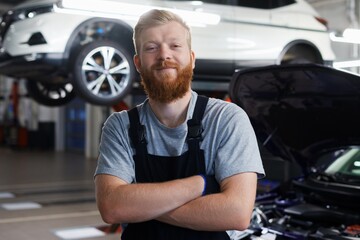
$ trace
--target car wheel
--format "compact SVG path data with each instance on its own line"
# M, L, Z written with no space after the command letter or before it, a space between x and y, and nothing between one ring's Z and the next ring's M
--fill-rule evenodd
M323 60L319 52L312 48L308 46L304 45L296 45L298 46L294 46L288 50L281 60L281 64L287 65L288 64L299 64L310 63L323 64Z
M75 89L82 98L91 103L99 105L113 105L121 101L128 93L130 91L135 77L136 71L132 61L132 56L120 45L114 42L105 40L91 42L84 46L75 57L73 72Z
M43 105L50 106L61 106L66 104L72 100L75 96L73 89L72 83L46 83L30 79L26 81L26 88L29 96L37 102Z

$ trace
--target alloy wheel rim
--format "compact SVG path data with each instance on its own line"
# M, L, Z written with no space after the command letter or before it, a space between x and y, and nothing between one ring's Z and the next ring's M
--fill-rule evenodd
M99 97L106 98L113 98L118 96L122 94L128 85L130 81L130 65L125 55L116 49L112 47L108 46L102 46L95 49L88 53L84 59L82 65L82 78L83 82L90 93Z

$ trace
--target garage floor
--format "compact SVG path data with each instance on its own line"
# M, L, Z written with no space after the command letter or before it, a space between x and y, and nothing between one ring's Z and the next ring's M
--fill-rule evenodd
M110 233L110 226L103 222L96 207L94 192L93 174L96 167L96 159L86 159L83 153L21 150L15 150L0 147L0 240L17 240L21 239L32 240L91 239L120 239L120 228L116 229L115 233ZM275 176L283 178L288 175L287 171L293 167L284 166L282 161L263 161L266 167L271 164L274 170L267 172L267 179ZM260 191L267 191L272 188L274 183L265 180L257 186Z
M62 153L22 150L13 150L0 147L0 240L16 240L23 239L32 240L73 239L120 239L120 233L106 233L110 227L102 221L96 207L94 193L93 175L96 165L96 159L87 159L80 153Z

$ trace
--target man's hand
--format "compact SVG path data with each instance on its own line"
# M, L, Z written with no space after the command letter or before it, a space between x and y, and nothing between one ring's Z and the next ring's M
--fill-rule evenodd
M214 175L199 175L203 177L204 181L204 189L202 194L203 196L206 195L215 193L219 193L220 191L220 187L217 181L216 180Z
M174 225L197 230L212 231L239 230L243 230L248 227L253 209L256 195L257 179L256 173L249 172L247 173L241 173L230 177L223 180L220 185L221 191L220 193L206 195L189 202L176 209L165 214L156 219L173 225Z

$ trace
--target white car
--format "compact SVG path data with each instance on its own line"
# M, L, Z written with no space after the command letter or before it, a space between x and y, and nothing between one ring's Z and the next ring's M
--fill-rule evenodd
M151 8L169 9L181 15L192 28L193 48L197 57L193 87L200 91L227 91L230 79L236 70L256 66L304 62L311 62L320 64L331 65L334 58L326 25L313 8L303 0L208 0L202 1L128 0L40 0L25 2L4 14L0 26L1 45L0 60L0 74L27 80L27 89L30 95L41 104L56 106L66 104L77 94L90 103L102 105L113 105L122 100L130 91L138 86L139 78L132 61L134 50L132 40L132 31L140 15Z

